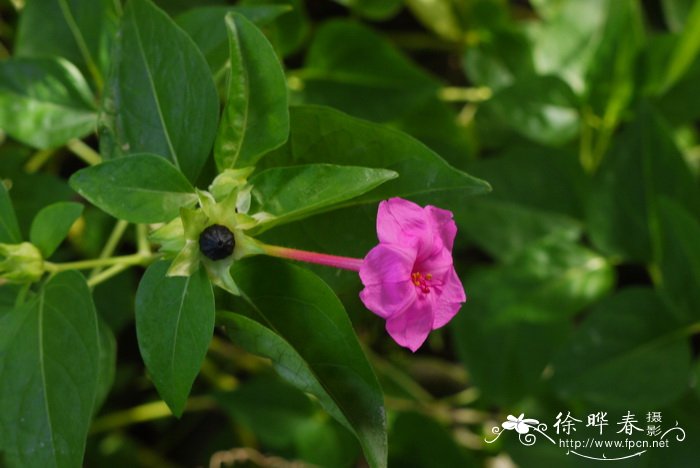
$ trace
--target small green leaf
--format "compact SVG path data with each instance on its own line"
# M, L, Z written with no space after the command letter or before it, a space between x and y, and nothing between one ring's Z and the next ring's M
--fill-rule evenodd
M193 188L187 180L176 168L159 156L148 154L138 154L127 157L104 162L96 166L89 167L76 172L69 180L71 187L95 205L115 217L136 223L153 223L169 221L178 215L180 207L194 204L197 198Z
M288 139L289 129L289 117L286 82L280 62L272 47L263 34L241 14L232 13L226 16L226 24L229 35L230 58L231 66L229 78L228 96L215 146L215 158L219 169L251 166L267 152L282 145Z
M227 6L207 6L194 8L180 15L176 19L177 24L187 32L198 46L207 60L211 70L215 77L223 71L229 59L229 50L227 29L224 17L230 12L238 12L258 26L263 26L269 23L282 14L291 10L291 7L283 5L252 5L235 7Z
M700 291L698 287L700 281L700 223L695 219L679 204L662 196L658 204L660 244L657 255L663 277L662 288L667 294L669 299L677 308L683 319L690 321L697 321L700 317Z
M31 146L43 149L61 146L73 138L80 138L96 130L97 120L96 107L90 90L82 75L72 64L60 59L36 58L38 59L16 58L0 62L0 128L13 137Z
M624 410L636 408L664 407L680 397L687 390L687 382L690 371L690 348L684 334L678 332L680 328L670 315L664 304L651 289L626 289L599 304L584 321L554 362L553 384L563 398L581 398L592 404ZM653 378L648 374L653 369Z
M193 383L200 369L213 334L215 315L213 290L205 271L202 267L189 277L167 277L166 273L169 267L169 262L160 261L149 266L140 283L137 293L135 311L137 337L142 358L160 395L177 417L181 416Z
M70 202L59 202L46 207L39 212L33 221L31 226L29 239L41 252L45 259L50 257L65 238L74 222L79 218L83 211L83 205L78 203Z
M356 435L371 467L386 467L386 422L381 389L352 329L351 324L340 302L331 289L314 274L299 267L269 258L252 258L235 263L232 269L232 274L241 290L252 303L251 316L262 325L245 318L226 313L222 317L229 328L233 341L242 345L251 352L270 357L282 376L292 384L316 396L324 409ZM243 309L246 303L236 299Z
M14 51L16 56L37 58L51 56L62 57L77 65L84 74L92 79L98 90L102 88L104 75L109 68L111 47L118 25L117 3L112 0L31 0L23 3L24 7L21 12Z
M17 220L8 191L0 179L0 243L20 243L22 240Z
M263 211L275 216L268 221L263 220L264 229L280 224L298 220L329 209L333 206L349 200L369 191L385 182L398 176L394 171L347 166L338 166L326 164L312 164L308 165L268 169L251 178L249 183L253 184L251 213Z
M149 0L130 0L125 10L120 34L114 56L115 61L107 88L102 112L101 149L104 157L111 158L133 153L147 152L161 155L172 163L193 182L201 170L209 154L216 132L219 105L215 87L207 62L191 38Z
M100 341L96 312L85 280L78 272L70 271L56 274L41 288L38 295L0 318L0 452L8 466L81 467L89 425L93 413L98 385Z
M261 162L265 166L278 165L285 166L333 161L333 164L382 168L397 172L399 177L360 197L358 202L369 203L392 197L460 188L465 194L487 193L490 189L489 183L473 177L448 165L443 159L421 143L402 132L350 117L340 112L328 108L313 106L291 107L291 135L287 144Z

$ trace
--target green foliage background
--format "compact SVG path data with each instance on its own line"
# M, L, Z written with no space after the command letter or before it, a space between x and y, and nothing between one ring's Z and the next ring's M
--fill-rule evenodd
M662 412L664 429L679 424L687 438L615 466L696 466L700 441L698 337L700 333L700 58L700 2L691 0L336 0L242 0L228 18L234 2L171 0L141 0L0 0L0 190L0 242L30 241L55 263L98 257L117 231L116 253L142 252L141 228L126 224L166 222L223 168L256 165L261 206L273 206L277 181L295 178L301 186L335 179L337 190L323 199L309 200L294 186L277 200L279 219L257 230L265 241L279 245L360 258L375 244L376 201L396 195L451 210L459 227L454 259L469 299L451 325L434 333L416 355L399 348L384 333L384 322L361 306L357 274L266 260L235 263L232 274L255 305L213 291L202 273L158 289L167 265L130 268L89 290L82 275L68 270L30 289L8 284L0 285L0 466L199 466L226 454L244 460L242 466L268 466L294 460L321 466L489 466L590 466L599 463L576 457L542 439L529 448L511 430L492 445L484 442L508 415L524 414L551 425L560 411L584 420L587 414L608 411L613 440L620 416L632 410L643 426L647 412ZM169 326L166 302L189 295L191 314L171 350L181 364L170 370L139 341ZM67 180L90 159L95 150L107 161ZM97 173L126 174L110 188ZM317 163L384 169L326 167L279 169ZM629 455L629 450L608 450L607 457ZM211 342L209 323L219 325ZM198 316L202 302L211 314ZM32 402L45 401L46 414Z

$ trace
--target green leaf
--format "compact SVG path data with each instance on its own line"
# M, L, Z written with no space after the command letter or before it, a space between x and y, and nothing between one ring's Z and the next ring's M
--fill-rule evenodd
M88 430L94 407L98 384L99 362L99 333L96 313L84 278L78 272L70 271L57 274L44 284L37 296L0 318L0 449L8 466L29 466L74 467L81 466Z
M258 159L271 150L280 146L287 140L289 132L289 117L286 82L280 62L272 47L263 34L250 22L238 13L232 13L226 16L226 25L228 29L231 67L229 78L228 96L215 146L215 158L219 169L250 166L255 164Z
M292 384L316 396L324 409L356 435L371 467L386 467L386 423L381 389L353 331L342 305L330 288L314 274L299 267L269 258L252 258L235 263L231 272L241 290L253 304L252 317L263 325L228 314L224 315L232 340L254 353L258 353L271 358L280 374Z
M284 57L296 52L303 45L311 27L304 0L243 0L236 6L245 8L254 7L280 5L289 9L289 11L281 15L272 22L266 29L266 33L277 51Z
M76 172L69 180L71 187L92 203L115 217L136 223L153 223L169 221L178 215L180 207L194 204L197 198L193 188L181 173L163 158L149 154L138 154L127 157L104 162L96 166L89 167Z
M114 334L105 320L98 317L99 339L99 369L94 409L94 413L97 413L105 401L111 389L114 382L116 372L117 344Z
M284 5L261 5L257 6L240 6L236 7L224 6L214 6L196 7L179 16L174 20L190 35L205 57L213 74L218 78L217 74L222 73L229 59L229 50L227 29L224 17L230 12L238 12L260 27L268 24L280 15L288 11L292 8Z
M29 0L25 5L20 16L15 46L15 56L20 57L38 57L56 56L63 57L78 66L85 75L91 77L98 90L102 88L104 75L109 67L112 41L117 29L117 3L112 0Z
M225 411L230 415L232 422L250 429L265 447L271 448L277 453L296 453L295 459L300 459L317 466L352 466L359 456L359 446L354 436L337 422L319 411L308 395L273 374L265 373L256 375L244 382L232 392L215 395Z
M61 146L73 138L80 138L95 130L97 121L96 107L89 88L80 72L71 64L62 59L30 58L14 58L0 62L0 128L16 139L31 146L43 149Z
M554 362L553 384L563 399L580 398L603 409L608 407L626 410L636 408L659 408L673 402L686 391L690 365L690 349L684 333L679 333L679 325L675 323L663 303L651 289L626 289L599 304L584 321ZM649 369L654 369L653 378L649 377Z
M546 238L521 252L514 260L504 265L475 271L464 281L468 300L455 319L455 324L452 328L458 354L467 367L472 378L487 400L501 404L512 404L542 384L542 372L556 349L567 337L570 318L608 293L613 285L613 269L605 259L576 244L553 238Z
M353 11L371 20L380 20L387 19L395 15L401 8L402 4L402 0L334 0L337 2L349 8Z
M393 423L390 433L390 460L392 466L415 467L428 467L432 466L451 467L464 467L477 466L456 443L449 431L433 419L419 413L400 413Z
M700 222L691 216L684 208L674 201L662 197L658 203L659 217L659 247L657 255L659 264L663 278L662 287L669 299L677 308L682 318L689 321L693 320L697 321L700 317L700 292L697 287L700 281Z
M552 212L536 209L510 202L506 202L488 197L476 200L462 200L460 205L451 200L452 203L441 203L441 197L431 202L444 209L452 209L460 233L491 256L505 262L511 261L533 244L544 239L559 239L563 241L575 242L581 235L583 226L574 219ZM458 201L458 197L451 197Z
M191 38L164 13L148 0L131 0L125 9L120 36L115 49L113 66L103 105L101 147L104 157L111 158L125 154L147 152L160 155L169 160L192 181L196 179L208 156L215 136L218 117L218 100L212 77L205 59Z
M253 186L251 212L265 211L275 217L262 222L265 229L280 224L295 221L332 208L333 206L352 199L369 191L389 180L394 179L398 176L394 171L347 166L338 166L326 164L312 164L307 165L268 169L251 178L250 182Z
M0 179L0 243L20 243L22 240L17 220L8 191Z
M291 134L287 144L261 162L266 166L285 166L333 161L333 164L381 168L397 172L399 177L366 194L358 199L363 203L370 203L392 197L460 188L465 194L476 194L488 192L491 188L487 182L477 179L448 165L443 159L419 142L404 133L372 123L353 118L328 108L312 106L291 107Z
M466 75L478 85L487 86L495 91L508 87L517 81L526 78L535 74L534 65L530 41L523 32L513 29L496 29L488 38L472 47L468 48L463 57L464 61L463 65Z
M451 0L406 0L406 5L420 22L439 36L450 41L458 41L462 40L463 33L457 10L460 4Z
M652 252L650 237L650 227L657 216L654 201L661 194L679 202L693 214L700 215L700 188L675 144L669 131L656 115L650 105L641 105L635 121L623 130L600 167L593 182L587 201L587 222L593 244L603 252L622 256L627 259L642 262L651 260Z
M59 202L48 206L41 210L34 219L31 226L29 239L41 252L44 258L48 259L65 238L74 222L79 218L83 211L83 205L79 203L69 202Z
M149 266L140 282L136 297L135 313L138 342L142 358L160 395L176 416L180 417L184 409L190 390L204 360L214 329L215 312L213 290L205 271L202 267L189 277L167 277L166 273L169 267L169 262L160 261Z
M553 145L561 145L573 139L578 134L579 124L578 101L573 92L565 82L554 76L534 76L517 81L496 93L493 98L484 104L500 119L508 124L516 131L522 135L542 144Z
M291 83L298 83L295 87L299 97L304 103L327 105L361 118L384 122L399 118L420 104L430 99L436 100L441 83L413 63L387 40L366 26L346 20L334 20L321 25L307 53L303 69L294 73Z
M695 0L661 0L661 6L663 10L665 22L671 31L676 32L681 31L690 15L691 8L695 4Z
M666 78L662 89L667 90L673 86L684 74L690 68L700 51L700 4L696 2L690 10L682 32L668 63L666 74Z

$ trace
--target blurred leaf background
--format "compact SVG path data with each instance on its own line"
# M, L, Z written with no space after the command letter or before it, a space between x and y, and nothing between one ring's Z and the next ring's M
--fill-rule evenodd
M412 135L455 166L491 183L494 192L473 199L458 190L414 195L412 200L453 210L459 228L455 263L470 298L455 320L413 355L397 347L384 333L383 322L363 308L357 296L361 284L354 274L312 267L341 297L384 390L389 420L389 465L405 467L464 466L590 466L542 442L526 448L510 433L491 446L483 442L508 414L525 414L551 424L559 411L579 417L602 410L613 415L661 411L667 426L675 421L686 429L687 440L616 466L696 466L700 439L700 363L697 356L700 332L700 90L700 2L691 0L243 0L236 7L271 6L257 22L284 61L291 103L325 105ZM320 466L363 466L360 448L351 433L322 410L319 403L277 377L268 361L246 353L217 335L214 340L182 420L170 418L144 373L132 324L134 297L140 273L129 270L94 289L96 308L118 337L118 364L114 386L91 431L85 466L194 466L237 458L243 466L283 466L282 460L297 460ZM65 180L78 166L65 149L48 149L66 141L61 131L83 132L90 144L97 143L86 122L96 111L89 90L100 90L111 52L101 38L115 27L119 2L82 2L85 16L75 20L87 32L86 51L59 39L69 33L54 10L62 1L0 1L0 57L41 57L70 95L46 105L61 107L63 127L48 121L19 120L10 114L21 96L13 91L13 81L37 79L31 67L0 66L0 119L9 134L0 147L0 176L13 182L10 194L25 238L35 214L47 204L75 198ZM375 244L375 205L357 205L278 228L262 237L285 245L361 257ZM171 15L204 52L220 94L226 89L222 78L228 47L223 17L232 5L224 1L158 0L157 4ZM98 255L114 221L89 205L56 256ZM0 288L0 312L12 304L13 290ZM283 147L269 158L279 163L293 156ZM421 177L419 158L410 177ZM47 162L39 172L33 165L41 157ZM296 110L291 117L303 122L304 111ZM83 72L87 82L70 71L75 66Z

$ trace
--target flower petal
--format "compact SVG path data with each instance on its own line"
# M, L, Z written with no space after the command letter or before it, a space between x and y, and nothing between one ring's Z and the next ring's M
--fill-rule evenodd
M511 430L515 428L517 423L515 422L509 421L507 421L502 423L502 427L507 430Z
M432 329L433 317L431 299L428 295L418 297L403 313L387 318L386 330L395 341L400 345L408 348L415 352L424 342Z
M445 248L446 248L452 253L454 241L457 231L457 226L453 219L453 213L447 210L441 209L431 205L427 205L425 209L429 215L433 220L433 226L435 229L437 234L441 239Z
M364 259L359 274L362 282L365 286L384 283L394 283L410 280L415 258L415 252L397 245L387 244L379 244L372 249Z
M399 198L393 198L380 203L377 216L377 232L380 242L400 245L418 250L418 258L430 255L434 248L432 220L424 209L415 203Z
M405 310L411 303L417 299L415 287L407 280L400 282L375 284L366 286L360 293L360 298L366 307L371 311L385 319L393 315L399 314Z
M437 329L442 327L451 321L461 308L462 304L460 303L451 303L439 302L435 308L434 313L434 319L432 327L433 329Z

